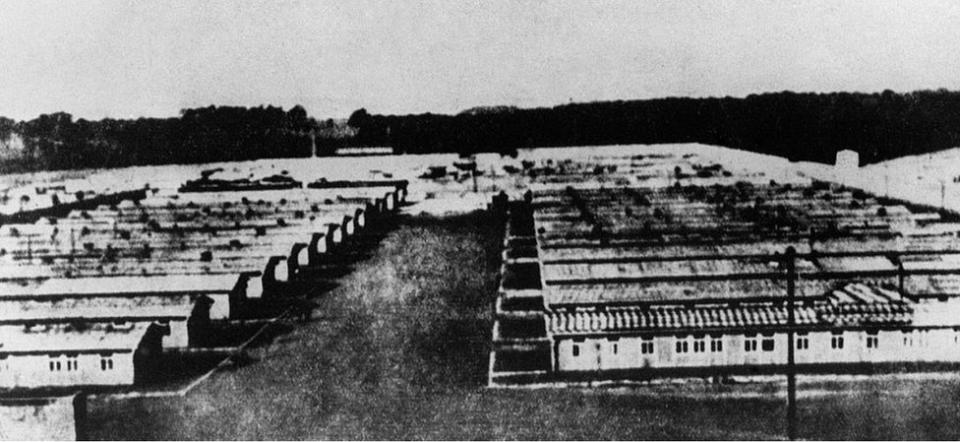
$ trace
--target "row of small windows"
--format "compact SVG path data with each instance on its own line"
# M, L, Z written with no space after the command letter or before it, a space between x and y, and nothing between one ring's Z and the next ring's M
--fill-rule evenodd
M931 342L929 336L930 330L916 330L912 331L903 330L902 345L906 347L914 347L912 346L926 347L930 346ZM960 329L954 329L953 338L953 343L956 345L960 345Z
M693 353L702 353L707 351L706 342L704 338L694 338L693 343ZM710 352L723 352L723 341L718 337L713 337L710 341ZM676 353L687 353L689 349L688 341L686 339L676 340Z
M774 350L775 346L775 342L773 336L765 336L761 339L759 339L755 336L746 336L744 342L744 350L747 352L754 352L758 350L758 340L760 349L765 352L770 352Z
M723 341L719 339L715 339L711 341L711 352L719 352L723 351Z
M654 354L654 344L652 338L644 338L641 342L640 349L642 354ZM580 356L580 347L577 343L572 346L572 356ZM613 343L611 348L612 354L619 354L619 343Z
M56 371L61 371L64 364L66 368L66 371L73 371L77 369L77 357L68 357L63 365L58 357L52 356L49 362L49 369L51 372Z
M66 371L74 371L78 370L78 356L68 356L62 361L60 356L51 356L48 365L49 371L53 372ZM103 371L112 370L114 369L114 365L112 357L108 356L101 356L100 361L100 369Z
M842 334L835 334L831 336L831 348L834 349L843 349L844 345L844 338Z
M755 335L749 335L744 337L744 352L773 352L776 346L774 337L770 335L759 337ZM682 354L691 352L691 347L693 353L702 353L707 352L706 338L695 336L692 341L685 337L678 337L674 347L675 353ZM914 335L922 347L929 344L927 337L929 330L905 331L903 333L903 346L914 346ZM830 348L836 350L844 350L845 338L843 332L832 332L830 340ZM867 331L865 343L867 349L878 349L880 344L878 331ZM810 346L809 338L806 333L797 333L795 344L795 350L808 350ZM653 354L655 350L653 337L646 337L641 339L640 348L641 354ZM723 352L723 339L717 336L710 336L709 352ZM960 346L960 330L954 330L953 343ZM574 344L572 348L573 356L580 356L580 348L578 344ZM619 343L614 343L611 349L613 354L619 354Z
M641 354L653 354L654 352L654 347L653 340L651 339L643 339L641 342Z

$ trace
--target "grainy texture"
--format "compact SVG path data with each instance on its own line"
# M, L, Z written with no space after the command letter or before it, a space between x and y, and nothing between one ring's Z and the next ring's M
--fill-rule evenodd
M90 437L104 439L764 439L783 437L785 402L779 385L716 386L700 384L642 387L493 390L485 388L492 297L496 286L500 234L495 223L482 213L452 218L407 218L381 242L369 259L339 281L340 286L323 296L312 321L262 347L252 355L260 360L233 370L218 373L184 398L148 399L96 402L90 406ZM894 382L879 378L858 382L815 385L819 390L840 393L800 397L800 437L817 439L954 439L960 437L959 415L960 383L956 378Z

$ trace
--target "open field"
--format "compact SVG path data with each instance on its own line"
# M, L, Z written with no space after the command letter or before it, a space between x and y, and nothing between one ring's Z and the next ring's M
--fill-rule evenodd
M699 383L591 388L489 389L485 388L491 299L496 283L498 228L482 213L454 218L410 217L384 239L372 257L339 281L339 286L323 297L312 321L252 353L258 361L236 370L220 371L184 398L137 399L110 401L95 400L90 406L91 438L110 439L646 439L762 439L783 437L784 398L781 384L718 386ZM801 437L843 439L909 438L947 439L960 437L959 422L960 377L945 376L921 380L868 379L852 383L801 382L804 388L817 394L800 394Z

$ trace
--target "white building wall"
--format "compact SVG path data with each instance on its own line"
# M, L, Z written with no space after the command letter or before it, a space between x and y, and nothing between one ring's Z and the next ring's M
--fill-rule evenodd
M688 335L656 336L651 341L635 336L610 339L606 337L595 337L576 339L560 339L557 344L557 362L559 371L584 371L651 367L655 368L760 365L784 365L787 361L787 333L763 334L759 333L754 335L735 334L715 335ZM819 331L795 335L796 340L807 340L806 348L795 347L795 360L797 364L913 362L960 362L960 331L953 328L911 329L905 333L900 330L881 330L874 334L863 330L839 332ZM653 353L645 354L641 351L644 342L653 342ZM711 344L715 340L722 343L722 350L717 352ZM686 343L686 351L677 352L677 342ZM756 347L746 346L747 341L756 341ZM704 343L701 348L696 342Z
M596 347L596 339L582 340L577 340L563 339L558 344L558 369L564 371L568 370L572 371L583 370L595 370L599 369Z
M162 342L163 347L167 348L188 347L188 326L185 320L179 321L170 321L168 324L170 328L170 335L163 337ZM124 323L110 322L99 322L95 319L86 322L89 326L101 329L110 326L121 328L126 328L133 324L139 324L145 327L155 322L151 320L143 321L135 319L131 319ZM0 325L0 336L7 332L23 330L25 325ZM65 324L60 324L51 324L50 327L55 327L62 330Z
M230 309L230 298L229 294L212 294L207 296L214 301L211 307L210 314L210 319L229 319Z
M639 348L635 353L633 346L629 345L631 340L623 339L615 339L617 340L598 341L601 345L601 356L600 361L601 369L616 369L629 368L633 361L636 361L639 354Z
M186 321L172 321L169 323L170 329L170 336L163 336L162 344L164 348L178 348L187 347L189 343L188 329Z
M130 312L136 312L140 315L155 316L189 315L191 306L197 295L182 294L181 295L116 297L112 296L79 296L54 299L46 297L40 297L29 299L8 299L0 296L0 320L20 320L25 318L90 317L101 317L124 316ZM222 315L224 310L229 314L229 294L210 295L211 299L218 301L222 305L214 307L217 314Z
M668 366L673 365L674 355L674 349L670 346L674 346L674 339L670 336L656 336L653 340L655 345L653 357L649 357L649 367Z
M133 352L113 353L108 356L102 356L98 353L79 353L74 360L65 354L48 354L6 355L5 359L0 359L0 388L33 388L57 386L96 385L132 385L134 381ZM103 365L101 361L112 360L112 365ZM67 363L76 360L75 368Z

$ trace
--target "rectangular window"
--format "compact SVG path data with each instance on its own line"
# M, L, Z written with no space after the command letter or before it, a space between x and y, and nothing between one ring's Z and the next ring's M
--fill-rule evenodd
M76 371L78 368L78 361L77 356L71 356L67 358L66 365L66 370L69 371Z
M799 350L804 350L809 349L809 338L805 334L803 335L798 335L796 339L796 349Z
M773 337L764 337L761 343L761 347L764 352L770 352L774 350L775 343Z
M579 345L575 344L572 347L572 354L575 358L576 357L580 355L580 349Z
M101 363L101 369L102 371L111 370L113 369L113 362L112 357L107 356L105 357L102 356L100 361Z
M908 330L902 330L903 340L903 346L906 347L912 347L914 342L912 332Z
M713 337L711 340L711 352L722 352L723 350L723 342L721 337Z
M744 343L744 348L746 352L753 352L757 351L758 345L757 337L755 336L746 336Z
M831 337L831 348L839 350L839 349L843 349L844 345L844 341L843 332L834 332Z
M614 354L618 354L618 344L616 343L614 343L612 347L612 353Z
M654 354L654 344L652 338L642 338L641 345L641 354Z
M693 345L693 348L694 352L699 353L705 352L706 345L705 342L704 338L700 337L701 338L695 338Z
M689 350L688 342L683 338L677 338L676 345L676 353L687 353Z
M878 336L878 332L867 332L866 343L866 347L869 349L874 349L878 348L878 342L879 344Z

